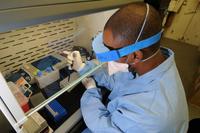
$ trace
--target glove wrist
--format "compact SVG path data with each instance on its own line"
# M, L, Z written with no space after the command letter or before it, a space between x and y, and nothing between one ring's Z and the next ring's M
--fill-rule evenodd
M82 63L78 69L77 72L79 72L85 67L85 63Z
M96 88L96 84L95 86L93 85L89 86L87 86L86 89L92 89Z

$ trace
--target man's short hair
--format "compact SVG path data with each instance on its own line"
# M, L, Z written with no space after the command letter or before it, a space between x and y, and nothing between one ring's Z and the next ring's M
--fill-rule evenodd
M141 29L143 22L145 18L147 8L145 3L137 2L139 3L135 3L127 5L121 8L111 16L105 25L104 30L111 30L114 38L116 37L120 37L121 39L122 40L128 42L128 44L121 44L122 47L131 44L135 42ZM150 8L148 17L147 18L146 24L140 37L138 41L143 40L152 36L161 31L162 27L160 14L151 6L149 5ZM147 57L157 50L160 46L159 42L155 44L142 50L144 54L145 57Z

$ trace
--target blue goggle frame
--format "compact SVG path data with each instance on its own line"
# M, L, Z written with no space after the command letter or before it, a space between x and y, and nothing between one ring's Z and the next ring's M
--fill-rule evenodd
M135 43L122 48L117 50L113 50L105 52L99 53L95 53L98 60L102 62L116 61L117 60L124 56L128 55L136 51L140 50L144 48L146 48L154 44L159 41L161 37L162 31L154 35L153 36L141 41ZM104 46L106 47L105 44Z

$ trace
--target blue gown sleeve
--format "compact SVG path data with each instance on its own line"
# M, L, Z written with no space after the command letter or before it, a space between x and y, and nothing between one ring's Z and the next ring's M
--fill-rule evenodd
M114 85L114 80L112 76L109 76L107 71L105 67L102 67L100 68L91 75L92 76L93 76L99 86L103 86L110 90L112 90L113 87L111 86ZM93 61L89 61L85 63L85 67L80 71L79 72L80 75L82 75L87 72L91 70L92 69L97 66Z
M124 132L128 133L137 132L145 132L141 129L143 128L135 121L134 120L127 117L126 109L121 108L116 106L112 111L107 109L103 104L102 101L101 103L102 98L101 94L100 89L96 88L92 88L85 91L81 99L81 111L85 122L87 126L92 132L97 133L120 133ZM135 113L133 112L129 112L130 117Z
M81 99L81 110L83 117L84 120L87 126L92 132L99 133L120 133L125 132L132 133L132 131L139 131L137 127L137 124L133 122L134 121L128 119L122 114L117 109L111 112L106 108L102 102L102 97L101 92L99 88L93 88L85 91ZM112 85L114 85L114 78L111 76L109 76L106 69L102 67L94 73L92 75L95 79L97 82L99 86L103 86L111 90L112 89ZM84 68L80 71L79 72L80 75L82 75L90 70L96 66L95 62L90 61L85 63L86 64ZM134 127L136 128L132 129L130 129Z
M97 88L94 88L86 90L81 99L81 111L85 122L87 126L92 132L99 133L121 133L119 129L113 124L110 118L110 114L107 110L105 106L103 105L101 101L102 97L99 89Z

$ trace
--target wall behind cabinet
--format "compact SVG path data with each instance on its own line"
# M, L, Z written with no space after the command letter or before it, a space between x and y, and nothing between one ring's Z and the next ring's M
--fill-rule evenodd
M171 14L168 19L172 19L172 20L169 25L169 27L166 27L165 34L163 35L167 38L168 38L184 42L200 47L200 24L199 26L200 19L200 4L199 0L180 0L181 4L180 9L174 10L175 13L171 13ZM171 3L171 7L174 4L175 9L179 4L176 2L172 3ZM176 1L177 0L173 0L170 2Z

